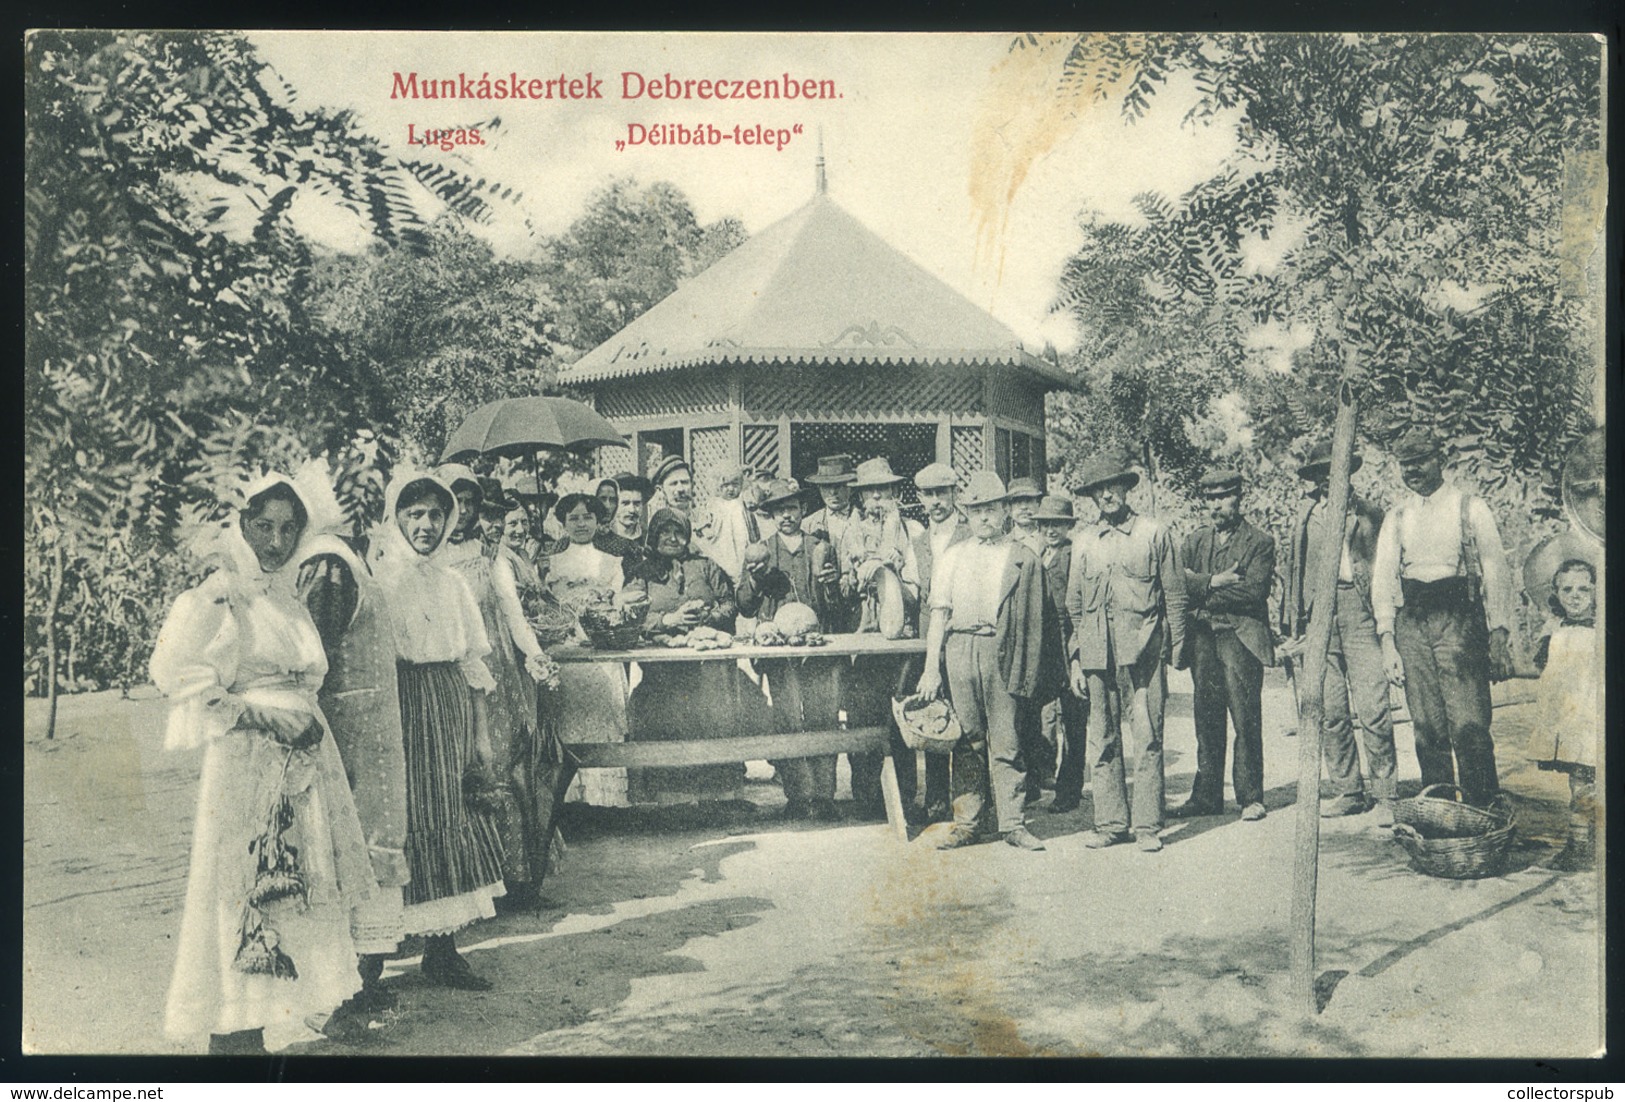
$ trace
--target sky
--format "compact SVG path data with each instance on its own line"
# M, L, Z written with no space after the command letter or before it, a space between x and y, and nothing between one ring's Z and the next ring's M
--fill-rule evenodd
M533 242L527 233L554 234L569 226L595 190L617 176L672 182L687 195L702 223L733 215L754 233L796 210L813 195L815 158L821 133L831 197L894 246L998 317L1036 351L1048 342L1065 351L1073 340L1069 325L1048 310L1063 263L1079 242L1078 217L1085 210L1132 221L1134 195L1151 189L1175 195L1213 174L1232 147L1231 119L1205 126L1183 124L1195 92L1176 80L1157 96L1145 118L1127 123L1115 103L1078 110L1053 92L1065 39L1012 51L1010 34L842 34L270 32L250 35L262 55L296 89L300 105L347 109L394 152L444 159L450 166L519 189L524 198L485 232L499 250L523 253ZM419 79L596 77L604 99L510 101L391 99L395 75L416 72ZM651 78L795 78L833 81L838 99L679 101L623 98L623 72ZM616 150L634 126L656 123L801 129L784 147L632 145ZM408 145L409 132L480 127L488 144L445 151ZM337 248L361 244L358 226L312 215L305 228Z

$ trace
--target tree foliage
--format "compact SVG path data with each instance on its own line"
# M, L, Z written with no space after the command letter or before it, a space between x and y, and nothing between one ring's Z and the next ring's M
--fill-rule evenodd
M1600 185L1600 58L1596 42L1581 36L1239 34L1081 37L1066 57L1061 87L1084 104L1116 98L1126 118L1140 117L1174 72L1188 74L1199 91L1188 124L1234 126L1236 148L1220 173L1180 196L1142 195L1134 224L1083 215L1084 242L1062 275L1054 307L1075 319L1081 340L1073 361L1097 410L1083 415L1062 404L1061 435L1080 427L1150 442L1176 482L1188 483L1209 460L1252 453L1269 468L1327 431L1334 388L1346 376L1362 399L1364 435L1379 448L1414 424L1426 425L1447 438L1464 470L1521 515L1556 515L1555 469L1569 443L1592 424L1591 379L1600 332L1600 283L1576 286L1576 267L1602 276L1588 255L1600 226L1575 235L1575 214ZM1211 404L1224 398L1245 410L1246 432L1212 433Z

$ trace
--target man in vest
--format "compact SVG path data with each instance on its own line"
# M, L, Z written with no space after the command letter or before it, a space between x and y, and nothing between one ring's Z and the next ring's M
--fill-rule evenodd
M831 568L834 550L821 537L803 532L801 489L791 480L774 480L759 506L773 517L777 530L746 550L742 575L735 594L740 614L770 621L786 603L796 602L810 607L817 614L821 631L829 612L840 603L838 576ZM837 725L837 687L840 659L808 658L783 660L758 660L757 667L769 685L776 730L782 733L809 730L834 730ZM787 799L786 818L835 819L836 754L773 762Z
M1068 686L1063 686L1059 698L1044 705L1043 714L1047 742L1059 750L1054 796L1048 810L1056 814L1068 813L1080 807L1085 770L1086 730L1089 706ZM1071 498L1055 495L1045 495L1034 518L1046 542L1040 558L1044 568L1047 600L1060 621L1064 650L1070 655L1072 625L1066 607L1073 553L1071 535L1076 523Z
M1414 429L1402 436L1393 450L1408 492L1384 520L1373 558L1372 609L1390 682L1404 686L1423 784L1458 783L1467 802L1486 805L1500 789L1492 740L1490 682L1511 674L1509 641L1514 609L1510 577L1495 520L1482 500L1445 480L1440 445L1428 430Z
M1351 489L1341 542L1325 518L1331 460L1330 441L1315 444L1297 473L1310 485L1308 506L1299 514L1294 528L1282 605L1284 650L1295 656L1302 651L1315 604L1314 587L1327 554L1338 553L1339 566L1323 685L1324 713L1322 728L1323 756L1334 797L1321 806L1323 817L1363 814L1375 800L1378 825L1393 824L1393 802L1397 795L1397 765L1388 681L1371 603L1373 559L1384 516L1382 509ZM1350 473L1359 470L1364 460L1355 453ZM1366 760L1363 776L1359 749L1363 748Z
M807 484L816 487L822 499L823 506L804 519L802 528L811 534L817 534L838 549L847 526L855 515L855 500L851 489L856 473L851 455L837 454L820 458L815 472L805 479ZM840 610L829 630L836 633L847 633L856 630L855 601L848 608Z
M953 826L938 846L949 849L976 841L981 821L990 801L997 834L1013 847L1036 852L1045 848L1025 827L1023 788L1026 772L1015 724L1019 701L1039 693L1043 684L1060 678L1059 648L1044 635L1059 635L1059 624L1046 609L1041 561L1023 543L1003 533L1007 518L1005 486L995 473L981 470L972 476L960 500L974 538L949 547L938 567L932 590L925 667L915 691L928 697L940 694L945 667L948 692L964 736L953 754ZM1046 655L1053 655L1054 670L1046 669Z
M1100 520L1076 535L1066 610L1072 619L1073 692L1089 701L1095 830L1085 843L1088 848L1101 848L1135 839L1141 851L1158 852L1164 811L1163 724L1167 692L1165 664L1185 669L1186 603L1183 574L1172 535L1160 521L1137 514L1128 504L1127 494L1140 481L1129 457L1106 451L1089 460L1074 492L1093 498ZM1128 725L1135 765L1132 817L1126 788L1124 722Z
M1197 764L1192 794L1175 813L1181 817L1222 814L1222 791L1227 743L1226 714L1235 730L1232 785L1244 822L1265 818L1263 798L1262 688L1264 667L1275 662L1268 622L1268 597L1275 571L1275 541L1241 515L1243 480L1237 471L1220 469L1202 476L1197 487L1212 521L1187 537L1181 554L1188 605L1188 634L1191 648Z
M971 537L969 528L957 506L957 478L951 467L940 463L933 463L919 471L914 478L918 498L927 518L925 533L915 541L915 557L920 579L920 607L928 611L933 571L949 548ZM949 755L925 754L925 818L927 822L946 821L950 815L950 776ZM922 611L922 620L929 614Z

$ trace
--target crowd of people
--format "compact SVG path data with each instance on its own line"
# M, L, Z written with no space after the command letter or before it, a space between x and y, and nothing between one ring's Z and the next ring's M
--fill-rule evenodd
M381 525L365 534L349 525L323 462L245 483L237 513L198 547L216 569L176 601L157 641L150 672L172 703L166 745L204 750L185 911L165 1027L175 1037L208 1036L211 1053L264 1052L266 1033L323 1016L332 1036L353 1036L397 998L381 980L385 960L419 938L424 981L470 991L491 986L457 951L457 933L505 908L530 907L560 844L554 828L565 744L583 741L879 727L889 729L902 799L926 843L946 850L995 839L1029 852L1046 848L1026 824L1050 788L1049 812L1072 813L1092 784L1093 824L1084 845L1160 851L1166 817L1222 816L1226 758L1240 820L1265 819L1261 691L1265 667L1301 656L1310 619L1324 610L1332 622L1325 676L1324 764L1333 794L1322 814L1392 817L1399 786L1389 686L1403 686L1423 784L1458 784L1465 801L1487 805L1499 790L1488 686L1511 672L1516 600L1496 522L1481 499L1445 478L1440 441L1416 431L1395 446L1406 491L1388 514L1355 494L1340 532L1324 516L1332 456L1324 443L1299 468L1307 495L1285 551L1246 515L1247 481L1235 470L1211 470L1197 486L1209 519L1186 535L1129 505L1139 476L1130 457L1107 450L1087 461L1067 496L1028 479L928 465L912 478L924 523L900 508L905 483L886 457L823 456L804 485L739 468L717 473L715 494L696 507L693 469L679 456L559 498L524 480L505 484L460 465L394 472ZM645 664L631 693L619 665L553 662L537 632L588 593L613 595L638 611L644 636L659 639L796 613L803 631L923 638L924 656L775 658L754 663L682 661ZM1547 712L1531 756L1569 777L1573 796L1569 861L1588 861L1596 837L1595 564L1572 558L1553 577L1553 617L1537 651ZM744 764L587 776L579 796L601 803L725 797L739 790ZM1187 800L1167 807L1163 757L1168 666L1192 671L1197 771ZM773 762L789 819L836 820L837 757L824 755ZM894 722L893 703L910 696L948 700L962 734L950 752L925 754L919 771ZM881 817L883 753L848 754L854 816ZM1313 585L1328 554L1339 558L1329 610Z

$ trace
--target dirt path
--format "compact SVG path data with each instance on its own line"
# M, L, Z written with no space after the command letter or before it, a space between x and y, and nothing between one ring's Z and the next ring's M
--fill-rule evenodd
M1034 817L1049 850L1031 855L998 844L945 853L895 843L878 824L782 825L771 814L782 799L772 784L749 785L753 803L706 809L569 809L570 853L539 914L500 917L463 935L473 964L496 983L491 993L453 993L420 985L410 958L390 966L402 1002L367 1053L434 1054L885 1056L980 1055L1585 1055L1599 1048L1598 879L1528 868L1560 829L1565 790L1520 759L1522 708L1499 709L1495 721L1504 782L1522 809L1520 871L1488 881L1449 882L1418 875L1364 816L1324 824L1318 967L1337 983L1325 1012L1307 1028L1284 1012L1295 742L1279 734L1286 718L1284 685L1266 686L1266 778L1271 816L1259 824L1217 818L1179 826L1160 855L1083 849L1091 810ZM41 1052L180 1052L159 1030L182 894L197 770L196 755L161 752L162 703L94 695L65 700L60 738L44 743L37 709L26 716L24 1049ZM1174 696L1169 725L1170 801L1182 800L1194 759L1187 696ZM1415 779L1408 729L1402 729L1401 778ZM319 1040L295 1051L357 1051Z

